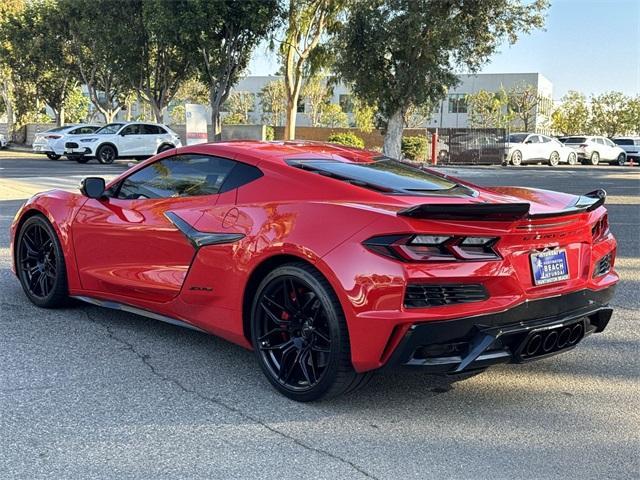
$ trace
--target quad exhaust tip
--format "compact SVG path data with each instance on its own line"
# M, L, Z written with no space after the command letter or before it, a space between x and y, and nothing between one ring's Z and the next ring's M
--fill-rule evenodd
M530 337L523 350L525 357L533 357L557 351L577 344L584 334L584 327L581 321L576 324L562 328L550 330L546 332L536 333Z

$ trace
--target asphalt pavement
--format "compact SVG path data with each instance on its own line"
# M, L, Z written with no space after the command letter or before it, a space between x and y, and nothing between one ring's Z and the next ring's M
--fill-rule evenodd
M352 395L320 403L298 404L278 395L263 377L251 352L214 337L129 314L82 304L62 310L42 310L30 305L10 270L8 225L24 198L36 190L50 188L75 188L81 178L91 175L111 177L126 168L126 161L110 166L14 157L5 151L0 158L0 479L113 479L342 478L531 479L631 479L640 478L640 168L603 167L447 168L447 173L485 185L524 185L581 194L602 187L609 192L608 207L613 231L619 242L617 268L622 278L614 301L615 313L606 332L588 338L572 352L529 364L496 367L477 377L454 384L416 372L376 376L366 388Z

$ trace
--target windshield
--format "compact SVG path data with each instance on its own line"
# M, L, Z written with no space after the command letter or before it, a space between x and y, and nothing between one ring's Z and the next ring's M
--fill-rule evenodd
M368 163L350 163L338 161L315 159L290 160L289 164L298 168L314 171L318 173L372 189L398 194L417 195L432 192L448 191L461 186L443 177L438 176L404 162L380 156L376 161Z
M99 129L94 133L99 134L113 134L117 133L120 128L125 124L121 123L112 123L106 125Z
M509 143L523 143L527 137L529 135L525 133L526 134L513 134L509 135L508 140Z
M587 138L583 137L568 137L564 143L569 144L580 144L585 142Z

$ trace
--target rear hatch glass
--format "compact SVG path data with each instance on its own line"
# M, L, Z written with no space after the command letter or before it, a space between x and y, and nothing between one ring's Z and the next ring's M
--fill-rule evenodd
M408 163L384 157L378 157L374 162L352 163L322 159L311 159L289 160L289 164L295 167L324 175L367 188L393 194L416 195L450 194L457 195L462 194L471 195L473 191L446 178L431 173Z
M586 141L586 137L570 137L566 139L564 143L567 144L578 144L585 143Z

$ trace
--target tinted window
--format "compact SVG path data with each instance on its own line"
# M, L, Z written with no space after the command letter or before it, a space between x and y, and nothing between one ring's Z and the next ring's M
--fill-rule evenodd
M141 133L140 128L141 126L137 124L133 124L128 126L123 129L122 134L127 135L137 135Z
M508 142L511 143L523 143L527 137L527 134L510 134L508 138Z
M527 141L529 143L540 143L540 140L538 136L537 135L533 135L529 137Z
M569 137L571 138L567 138L564 143L569 144L581 144L586 142L586 137Z
M101 128L96 131L95 133L100 134L114 134L118 132L123 125L122 123L110 123L112 124L108 124Z
M147 199L177 197L182 197L217 194L231 171L237 162L221 158L201 155L184 155L164 159L153 163L129 176L122 183L116 197L124 199Z
M160 133L158 127L154 125L142 124L144 125L140 125L140 133L143 134L158 134Z
M634 141L631 139L615 139L614 141L617 145L632 146L634 145Z
M350 163L327 160L293 160L288 163L302 169L313 171L358 185L393 193L416 194L427 192L449 190L458 186L456 183L400 161L395 160L382 156L379 160L368 163Z

